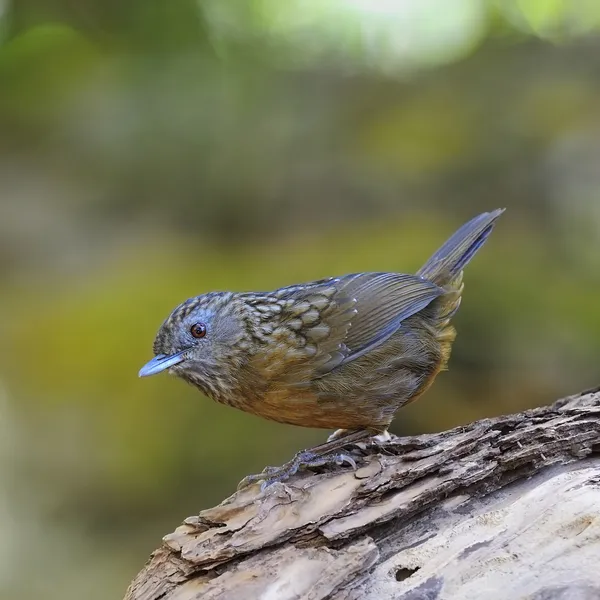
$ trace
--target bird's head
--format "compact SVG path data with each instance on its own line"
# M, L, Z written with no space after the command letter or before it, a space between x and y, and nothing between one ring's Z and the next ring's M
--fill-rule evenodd
M165 371L178 376L195 385L210 396L215 397L228 388L233 386L236 370L247 356L250 345L250 338L243 305L231 292L214 292L186 300L175 308L159 329L153 345L155 357L139 370L139 377L145 377Z

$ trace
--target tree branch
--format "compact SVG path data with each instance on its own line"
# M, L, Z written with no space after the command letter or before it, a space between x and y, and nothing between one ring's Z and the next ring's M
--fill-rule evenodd
M264 599L401 600L538 598L600 598L600 390L591 390L524 413L483 420L441 433L394 439L381 446L363 445L352 450L361 467L355 472L341 467L320 472L300 472L289 485L275 484L261 494L257 484L236 493L217 506L192 517L166 537L128 589L125 600Z

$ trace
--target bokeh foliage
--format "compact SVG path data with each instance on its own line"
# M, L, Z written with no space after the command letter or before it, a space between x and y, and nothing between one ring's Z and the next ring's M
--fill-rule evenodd
M323 439L327 433L275 424L216 405L167 376L139 381L136 370L150 357L153 335L167 313L184 298L214 289L267 289L298 281L362 270L414 271L457 226L478 211L508 207L488 245L467 270L465 299L455 322L459 331L450 366L425 398L401 412L393 428L399 434L442 429L488 415L519 410L598 383L600 269L600 104L600 11L595 2L471 0L158 1L0 0L0 390L1 548L6 556L0 575L0 595L12 599L117 597L158 539L184 517L222 499L244 475L286 460L298 449ZM37 578L26 575L30 563L40 564Z

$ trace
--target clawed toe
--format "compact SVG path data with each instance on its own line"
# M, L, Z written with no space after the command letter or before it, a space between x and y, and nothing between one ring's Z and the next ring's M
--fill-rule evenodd
M237 490L239 491L261 480L266 475L262 474L253 474L245 477L239 482L237 486Z
M341 466L346 464L352 467L353 471L357 469L356 461L350 455L343 453L334 453L323 455L316 454L309 451L304 451L298 453L292 460L278 468L274 467L268 467L264 469L262 473L248 476L243 479L238 485L238 491L258 481L262 481L261 487L261 491L278 482L284 482L294 475L299 469L304 468L319 467L334 464Z
M238 491L261 480L265 480L269 479L277 474L281 469L281 467L268 466L263 469L261 473L256 474L252 474L245 477L238 483L237 489Z
M349 454L340 453L336 455L336 464L341 465L347 464L352 467L353 471L357 469L357 463Z

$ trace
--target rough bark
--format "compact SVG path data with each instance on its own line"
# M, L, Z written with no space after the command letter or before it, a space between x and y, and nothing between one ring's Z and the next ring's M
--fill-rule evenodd
M380 446L364 445L354 450L361 463L357 472L345 467L298 473L288 485L276 484L261 493L257 484L234 494L219 505L187 519L175 532L167 535L128 589L125 600L255 600L386 600L488 599L577 600L600 599L600 388L524 413L479 421L441 433L394 439Z

